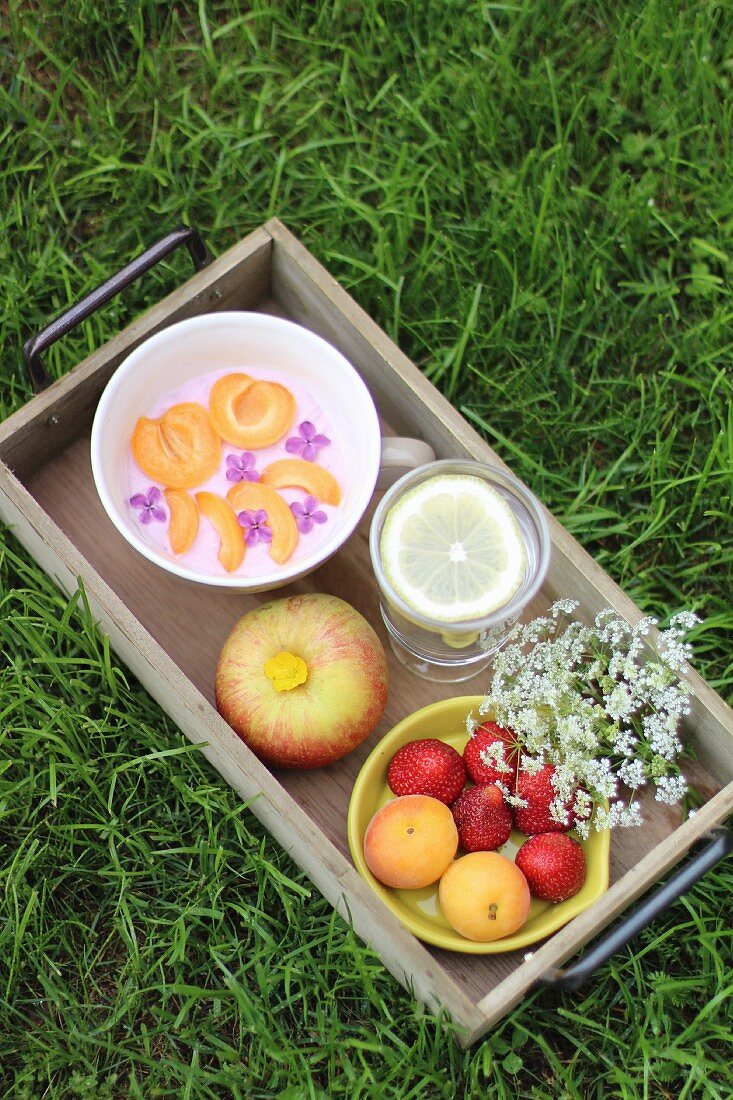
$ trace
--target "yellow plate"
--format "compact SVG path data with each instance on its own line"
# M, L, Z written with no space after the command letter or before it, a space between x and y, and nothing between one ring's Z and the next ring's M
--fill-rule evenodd
M608 889L610 833L593 831L587 841L580 840L585 852L587 868L586 881L578 894L564 902L555 904L532 899L528 920L517 933L492 942L477 942L468 940L452 929L441 912L438 900L438 884L419 890L397 890L383 886L369 871L363 855L363 838L372 815L393 797L386 780L388 764L396 751L409 741L429 737L439 738L461 752L468 738L465 724L466 716L473 710L476 716L484 696L465 696L433 703L413 713L396 725L379 743L365 761L354 784L348 811L348 842L356 868L386 905L415 936L428 943L444 949L473 954L500 953L524 948L552 934L599 898ZM511 859L527 837L515 830L500 851Z

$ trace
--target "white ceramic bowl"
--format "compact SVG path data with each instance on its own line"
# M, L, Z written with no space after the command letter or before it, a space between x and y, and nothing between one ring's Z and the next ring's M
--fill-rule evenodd
M295 323L266 314L242 311L207 314L171 325L143 342L123 361L104 390L93 420L91 439L92 474L102 503L114 526L139 553L171 574L198 583L239 592L258 592L280 587L310 572L336 552L355 529L372 496L380 466L380 430L376 410L364 382L344 356L320 337ZM128 491L125 475L132 433L136 421L175 388L205 373L228 369L239 371L260 366L289 376L314 394L338 440L344 463L344 483L349 487L326 538L315 551L251 579L241 575L216 575L195 571L148 540L125 506Z

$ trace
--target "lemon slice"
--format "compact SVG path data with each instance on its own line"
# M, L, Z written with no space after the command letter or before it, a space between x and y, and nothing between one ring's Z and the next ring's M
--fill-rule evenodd
M484 617L508 602L520 586L525 572L527 554L519 524L503 496L478 476L445 474L430 478L405 494L388 512L380 540L382 565L388 580L396 592L412 610L439 622L452 623Z

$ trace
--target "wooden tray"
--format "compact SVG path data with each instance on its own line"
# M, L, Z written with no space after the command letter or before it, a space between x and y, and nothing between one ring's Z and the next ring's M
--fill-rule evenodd
M683 825L674 809L655 803L644 828L622 831L612 840L611 887L604 897L532 952L472 957L424 947L388 912L353 868L346 842L346 811L353 781L370 748L392 725L422 704L457 693L457 688L418 681L392 657L380 617L368 557L369 514L336 558L286 592L323 590L346 598L371 621L389 651L391 679L390 701L378 729L363 746L340 763L309 773L274 772L259 762L218 715L213 705L213 675L219 648L237 616L268 596L245 596L200 590L161 571L133 551L105 517L93 486L89 458L89 433L96 402L115 368L134 346L158 329L189 316L222 309L252 309L276 312L308 327L339 348L364 376L388 432L426 438L440 457L468 456L502 465L498 457L376 325L280 223L273 219L224 254L0 425L0 516L42 567L70 594L82 577L94 613L118 655L242 799L253 799L252 810L328 899L374 949L397 979L433 1010L442 1009L453 1019L463 1043L473 1042L522 999L529 989L585 944L653 884L733 808L733 713L699 675L691 674L694 698L686 732L698 754L692 779L706 803ZM584 617L610 605L631 622L641 613L552 516L548 516L554 547L548 578L528 617L543 611L553 599L570 595L580 600ZM468 688L480 693L484 685L475 679Z

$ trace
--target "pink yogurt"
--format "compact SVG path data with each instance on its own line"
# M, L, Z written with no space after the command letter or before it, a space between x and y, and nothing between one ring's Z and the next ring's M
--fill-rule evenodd
M138 467L130 452L127 459L125 505L141 536L161 554L199 572L217 576L261 576L279 568L270 556L268 545L263 542L248 547L242 565L230 575L218 561L219 536L211 523L202 514L194 543L185 554L175 555L171 549L168 532L170 513L163 494L164 485L152 481ZM305 387L275 371L243 364L240 371L260 380L278 382L287 387L295 398L297 410L293 425L281 440L271 446L251 451L255 462L247 464L248 470L260 471L274 460L304 457L285 449L290 438L305 440L299 426L306 422L314 425L317 434L330 440L328 446L317 446L313 461L330 472L337 480L344 496L344 467L338 440L321 407ZM196 402L208 408L209 391L218 379L234 371L227 369L202 375L167 393L164 398L139 414L153 419L158 418L173 405L185 402ZM313 524L309 531L300 533L298 543L286 565L291 565L318 548L328 535L334 515L340 508L318 502L316 511L326 515L326 522ZM236 482L227 478L227 458L232 455L241 462L245 450L222 441L221 463L216 473L209 479L188 492L210 491L224 497ZM149 523L143 524L140 519L142 508L130 505L130 499L138 494L147 495L154 486L162 492ZM299 502L304 505L309 495L304 489L276 490L288 504ZM163 520L157 518L161 509L165 516Z

